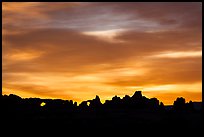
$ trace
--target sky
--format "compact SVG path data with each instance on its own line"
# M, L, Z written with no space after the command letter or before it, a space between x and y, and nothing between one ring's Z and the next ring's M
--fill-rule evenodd
M116 95L122 98L126 95L132 96L136 90L141 90L143 95L149 98L156 97L166 105L172 104L177 97L183 97L188 101L202 101L202 95L202 3L186 2L181 3L143 2L116 2L109 3L97 2L93 3L85 2L58 2L3 2L2 9L2 94L15 94L25 98L29 97L70 99L79 102L95 98L98 94L102 102L109 100Z

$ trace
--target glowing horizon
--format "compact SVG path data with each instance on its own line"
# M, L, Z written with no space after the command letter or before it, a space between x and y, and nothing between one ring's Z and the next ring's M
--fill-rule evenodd
M65 99L80 102L86 100L93 99L98 94L102 102L110 99L116 95L120 97L127 95L132 96L136 90L141 90L144 96L149 98L156 97L166 105L172 104L175 99L182 96L188 101L202 101L202 3L194 2L176 3L172 2L168 3L164 3L160 2L156 3L135 2L131 3L105 3L61 2L50 3L42 2L2 2L2 9L2 94L14 94L24 97L55 98Z

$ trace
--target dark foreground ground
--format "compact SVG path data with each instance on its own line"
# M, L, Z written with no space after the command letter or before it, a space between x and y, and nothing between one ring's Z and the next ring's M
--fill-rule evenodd
M141 134L146 135L155 133L156 134L164 134L164 136L169 135L179 134L184 135L201 135L203 129L201 112L164 112L144 111L138 110L140 111L120 111L98 112L80 112L71 114L61 115L47 115L29 116L23 115L19 116L10 114L10 115L3 116L3 121L2 126L7 130L19 129L18 132L29 131L34 134L40 131L50 133L54 132L70 134L84 134L88 132L92 133L93 132L98 132L99 134L112 133L118 134L119 133L128 133Z
M108 101L103 105L97 95L95 99L83 102L78 106L73 101L61 100L41 99L35 98L23 99L15 95L2 96L1 127L2 132L5 137L13 135L15 136L24 135L28 137L32 136L36 137L41 136L71 136L102 136L111 136L115 137L120 136L128 137L137 136L141 137L146 136L151 137L164 136L162 137L171 136L179 136L184 137L189 136L193 137L202 136L203 132L202 105L201 102L194 103L192 102L186 103L184 98L177 98L173 106L169 107L165 106L155 98L149 99L143 96L140 91L136 91L132 97L126 96L122 99L114 96L111 101ZM47 104L42 107L41 103ZM89 102L89 106L86 104Z

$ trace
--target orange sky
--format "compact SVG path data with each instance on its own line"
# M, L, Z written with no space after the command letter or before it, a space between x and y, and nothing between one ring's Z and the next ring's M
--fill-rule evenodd
M136 90L142 90L144 96L151 98L156 97L165 104L172 104L176 98L182 96L187 100L198 101L202 100L202 41L201 37L202 33L202 3L149 3L89 3L78 3L72 2L62 3L42 2L38 3L34 2L12 2L8 3L4 2L2 8L2 16L3 21L2 26L2 56L3 94L14 94L24 97L56 98L69 99L80 102L86 100L95 98L95 95L99 95L102 101L109 99L116 95L122 97L126 95L132 96Z

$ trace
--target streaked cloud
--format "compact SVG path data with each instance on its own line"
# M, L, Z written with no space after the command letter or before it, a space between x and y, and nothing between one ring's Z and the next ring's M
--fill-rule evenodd
M18 61L22 61L31 60L37 58L41 56L42 52L37 51L39 52L29 51L27 52L18 52L20 53L16 52L18 53L13 53L13 54L9 56L9 55L7 56L5 56L11 60Z
M193 57L202 57L202 51L191 51L181 52L177 52L173 51L175 52L168 52L155 55L151 56L153 57L160 58L178 58Z
M89 31L81 32L86 35L94 36L102 40L104 40L110 42L114 42L118 43L123 42L125 41L118 40L114 38L119 34L117 33L121 33L121 32L126 30L118 29L114 29L116 30L111 30L97 31Z

